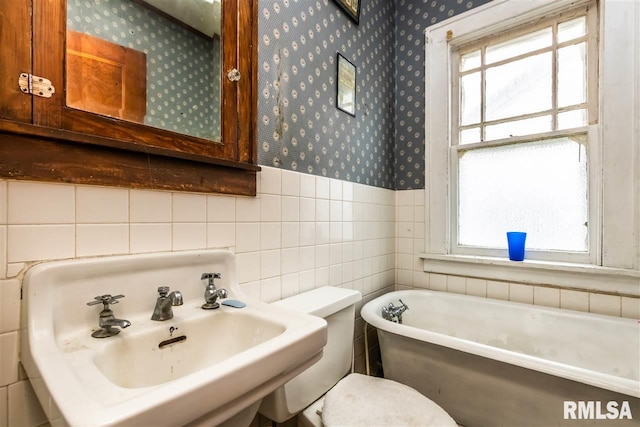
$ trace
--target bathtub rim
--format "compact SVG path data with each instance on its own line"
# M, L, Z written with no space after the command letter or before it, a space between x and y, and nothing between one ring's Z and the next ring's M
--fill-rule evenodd
M383 319L380 314L382 306L402 298L411 308L411 304L407 296L413 293L423 293L432 294L449 299L462 298L474 299L479 301L506 304L513 304L529 309L534 309L551 313L561 312L565 314L586 315L600 317L609 321L617 321L629 323L637 322L636 320L603 315L514 302L489 299L480 297L430 290L417 290L409 290L393 291L382 295L366 303L361 310L361 316L364 321L379 330L446 347L545 373L634 397L640 398L640 381L616 376L545 359L447 335L389 321Z

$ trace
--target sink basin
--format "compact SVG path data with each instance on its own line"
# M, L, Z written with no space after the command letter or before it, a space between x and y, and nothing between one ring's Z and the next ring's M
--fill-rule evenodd
M202 370L282 334L285 330L284 326L248 311L237 311L222 311L215 316L215 334L211 329L211 316L205 314L187 322L171 322L171 326L122 335L119 339L107 341L96 353L93 362L109 381L123 388L136 388L153 386L171 381L189 374ZM83 346L91 345L85 342Z
M271 305L248 299L237 284L234 257L230 252L213 250L137 255L54 262L36 265L26 273L23 283L23 299L21 345L21 359L38 398L52 426L211 425L230 424L247 426L255 414L262 398L317 361L326 342L326 322L316 317L287 311ZM91 333L98 329L98 315L103 306L87 306L86 303L103 294L126 295L110 307L117 318L129 320L132 326L109 338L92 338ZM203 272L222 272L222 278L216 286L228 289L229 297L247 303L245 308L222 307L214 310L201 310L206 282L199 278ZM157 286L168 286L183 293L184 305L173 307L174 318L164 321L150 321L157 296Z

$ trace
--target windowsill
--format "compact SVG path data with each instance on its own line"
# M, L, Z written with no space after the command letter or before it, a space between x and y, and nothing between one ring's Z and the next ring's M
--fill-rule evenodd
M563 288L601 292L636 297L640 296L640 270L604 267L586 264L580 264L527 260L519 262L501 258L460 255L447 255L422 253L419 257L423 259L425 272L480 278L484 279L553 286Z

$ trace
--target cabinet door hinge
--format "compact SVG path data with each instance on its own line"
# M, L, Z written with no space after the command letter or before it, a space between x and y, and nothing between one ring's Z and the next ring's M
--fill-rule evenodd
M21 91L26 94L31 94L47 98L50 98L55 91L55 89L50 80L40 77L25 73L21 73L19 79L19 86Z

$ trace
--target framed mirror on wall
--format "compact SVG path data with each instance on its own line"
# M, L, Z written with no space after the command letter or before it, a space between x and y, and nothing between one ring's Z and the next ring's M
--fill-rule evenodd
M256 192L257 152L257 0L3 0L0 4L0 42L0 136L5 142L0 145L0 158L9 160L0 163L0 177L48 181L190 191L210 191L253 196ZM17 82L20 75L28 75L28 81L51 81L51 96L44 98L29 90L22 92Z
M356 66L338 52L337 55L337 87L336 102L337 108L354 117L356 116Z
M221 97L221 0L104 0L100 1L68 0L66 18L66 106L221 143L220 101Z
M248 117L242 110L253 110L251 91L251 71L244 63L238 52L251 54L252 49L240 50L237 45L248 42L236 19L247 2L224 0L52 0L64 9L64 35L62 59L65 87L63 103L63 129L138 143L156 149L244 162L249 160L238 146L248 147L252 136L242 131L248 126L240 126L239 121ZM223 71L241 69L238 73L246 79L232 80L224 77ZM45 15L44 20L55 26L51 17ZM46 4L39 7L44 11L54 7Z

